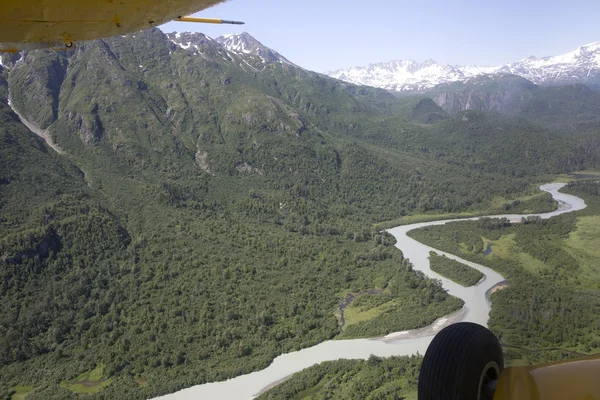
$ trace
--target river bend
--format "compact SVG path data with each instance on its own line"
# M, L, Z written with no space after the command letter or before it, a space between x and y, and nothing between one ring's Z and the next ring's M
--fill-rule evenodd
M338 340L329 340L312 347L279 356L265 369L220 382L209 383L195 386L157 398L163 400L230 399L251 399L258 394L295 373L318 363L340 359L366 359L372 354L382 357L409 355L419 353L423 355L436 332L452 323L462 321L474 322L486 326L491 306L487 299L487 292L505 280L502 276L491 269L438 250L423 244L407 236L408 231L428 226L441 225L454 221L476 220L482 217L425 222L396 227L388 230L397 240L396 245L411 262L415 270L421 271L429 277L440 280L444 288L451 294L464 300L465 304L464 309L439 319L428 327L417 330L393 333L384 337L368 339ZM466 288L430 270L428 258L430 250L461 262L482 272L485 276L477 285ZM534 214L546 219L561 214L580 210L586 207L585 202L578 197L557 192L565 183L553 183L540 186L541 190L548 192L559 202L559 208L553 212L542 214ZM507 218L514 222L519 222L524 215L495 215L491 218Z

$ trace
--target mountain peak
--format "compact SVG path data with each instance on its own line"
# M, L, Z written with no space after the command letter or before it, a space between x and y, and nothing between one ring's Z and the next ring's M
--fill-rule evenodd
M595 51L600 50L600 41L596 42L590 43L589 44L580 46L578 49L584 49L588 51Z
M206 58L215 55L219 58L223 58L233 60L232 56L238 59L242 59L244 63L251 67L260 69L267 64L272 63L281 63L296 66L279 53L265 46L246 31L240 34L228 34L213 39L202 33L196 32L173 32L166 34L169 40L176 45L181 48L202 56Z
M238 53L249 54L256 53L257 49L264 47L261 43L252 36L246 32L239 34L229 34L221 36L216 38L215 41L219 43L228 50L234 52Z
M264 45L247 32L244 32L240 34L229 34L218 37L214 40L229 51L244 56L256 56L262 59L263 63L272 62L276 62L293 65L293 64L280 54Z
M214 40L200 32L177 32L167 33L166 35L171 42L180 47L184 49L188 49L193 46L196 49L209 45L214 45Z
M421 63L421 68L425 68L431 66L439 65L436 61L430 58Z

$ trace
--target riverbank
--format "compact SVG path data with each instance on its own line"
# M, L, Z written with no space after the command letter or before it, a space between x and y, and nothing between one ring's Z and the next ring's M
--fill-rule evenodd
M425 245L407 236L407 231L433 225L440 225L460 220L443 220L406 225L387 230L397 239L396 245L412 263L415 270L421 271L428 276L440 280L443 286L451 294L464 300L465 306L460 312L439 319L431 325L417 330L393 333L385 337L366 339L342 340L330 340L309 348L279 356L266 369L224 381L195 386L158 398L168 400L188 400L201 398L236 399L250 399L262 392L267 388L272 387L298 371L318 363L344 358L353 359L367 359L371 354L381 357L400 355L424 354L435 333L447 325L455 322L466 321L474 322L486 326L491 308L488 299L490 291L505 281L504 277L489 268L460 258ZM435 251L478 270L484 274L484 279L476 285L468 288L463 287L431 271L429 267L429 251ZM541 186L542 190L552 194L555 200L562 202L561 207L553 212L537 215L545 219L567 212L577 211L586 207L584 201L578 197L557 192L565 184L550 184ZM520 222L522 218L531 215L495 215L491 218L508 218L514 222ZM477 220L477 216L462 220Z
M433 336L446 327L462 320L467 310L464 306L462 309L452 314L439 318L432 324L426 327L418 329L406 331L392 333L378 339L378 340L389 341L394 341L400 339L413 339L423 337Z

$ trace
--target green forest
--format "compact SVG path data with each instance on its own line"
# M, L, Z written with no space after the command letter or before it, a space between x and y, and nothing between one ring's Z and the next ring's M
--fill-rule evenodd
M552 210L556 203L536 188L557 174L600 167L593 138L565 136L521 119L474 111L452 118L428 98L400 99L382 90L346 84L287 64L254 62L252 69L222 50L216 42L197 39L198 53L176 46L158 29L77 45L73 52L36 51L3 55L0 70L0 327L0 399L79 399L146 399L202 383L226 379L266 367L274 357L330 339L379 336L394 331L422 327L462 306L461 301L448 295L438 283L413 270L382 225L453 216ZM451 252L453 239L459 237L469 251L461 257L480 260L481 235L494 243L512 234L523 255L540 261L539 272L523 269L510 257L493 265L511 280L511 289L494 295L493 329L513 346L558 347L587 352L599 347L594 329L580 326L594 312L594 254L586 252L595 223L591 199L589 209L576 215L511 227L492 221L475 222L476 230L437 237L440 249ZM525 290L530 274L540 286L536 307L544 307L544 289L558 300L549 320L558 325L563 303L573 307L556 344L541 332L550 325L537 311L518 321L508 306L532 293ZM381 385L390 391L395 383L412 390L418 362L412 359L394 366L395 360L372 360L370 373L390 371ZM55 151L22 124L9 104L49 136L61 153ZM343 363L311 378L342 375ZM594 200L593 188L573 186L568 188ZM407 373L404 383L390 381L399 368ZM340 303L355 295L345 310L345 322L341 322ZM569 252L559 244L565 234L573 237ZM349 387L339 384L335 389L345 393ZM574 307L590 301L591 308Z
M430 266L431 270L465 287L472 286L478 283L484 276L481 272L455 260L449 258L444 255L439 255L431 250L429 257Z
M327 362L306 369L296 374L288 380L258 397L257 400L271 400L280 399L299 400L303 399L320 400L330 399L351 400L372 400L397 399L416 400L417 385L420 366L422 358L416 356L410 357L396 357L382 358L371 355L368 360L340 360L332 362Z

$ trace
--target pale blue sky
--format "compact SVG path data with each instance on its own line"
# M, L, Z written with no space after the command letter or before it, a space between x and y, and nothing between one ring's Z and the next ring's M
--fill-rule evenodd
M272 48L299 65L318 72L384 61L409 58L419 61L431 58L441 63L463 64L498 65L534 55L538 57L565 53L579 46L600 40L600 0L505 0L499 1L473 0L266 0L232 0L195 15L245 21L244 26L168 23L161 27L165 32L180 31L200 31L212 37L246 31L265 45Z

